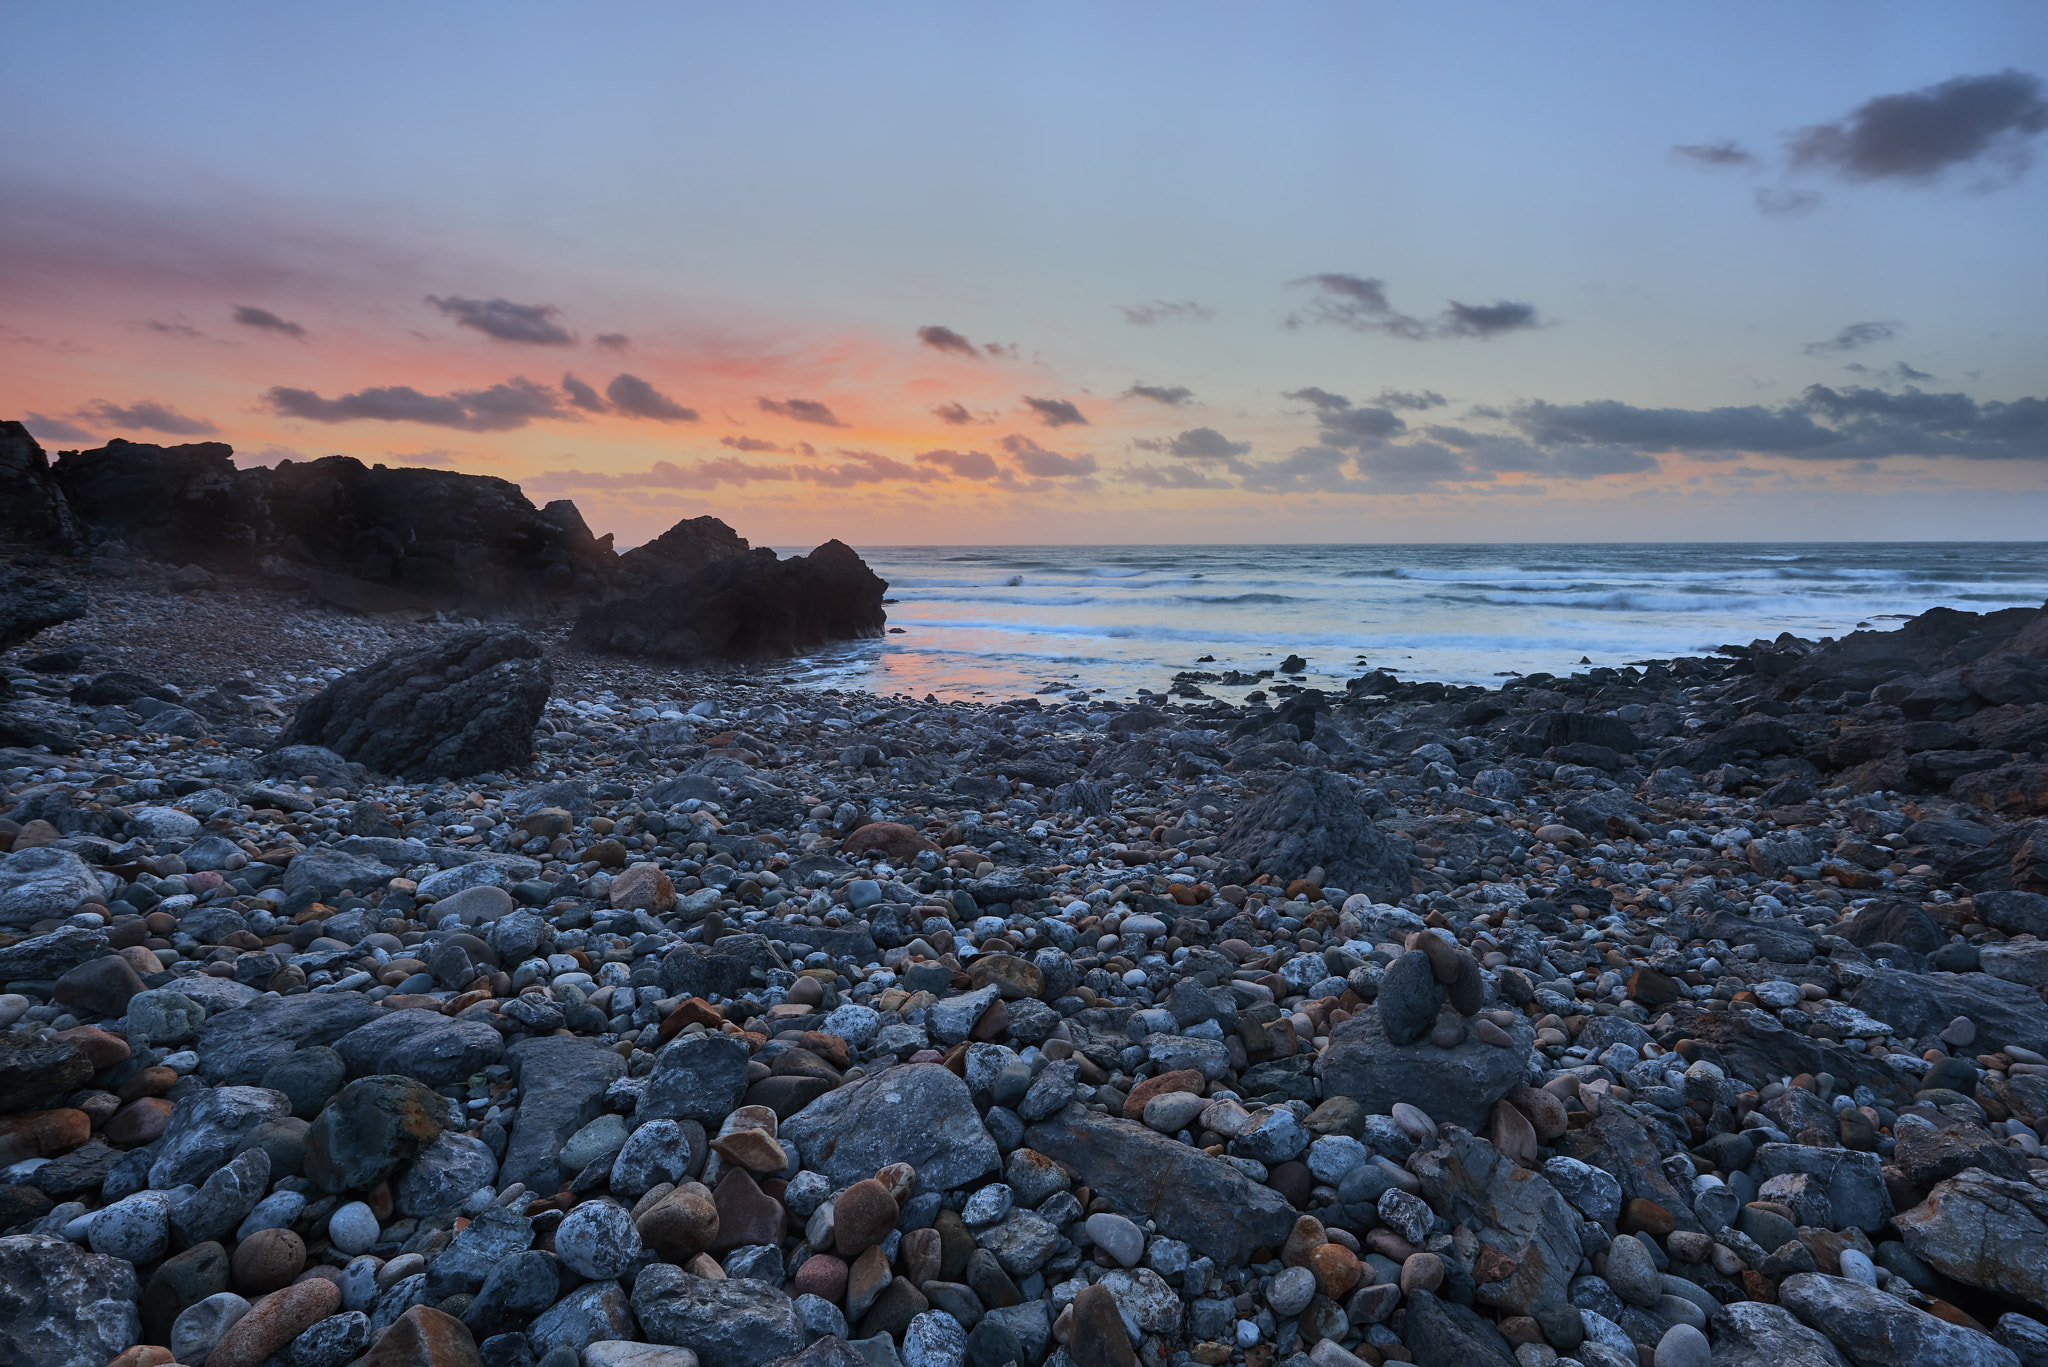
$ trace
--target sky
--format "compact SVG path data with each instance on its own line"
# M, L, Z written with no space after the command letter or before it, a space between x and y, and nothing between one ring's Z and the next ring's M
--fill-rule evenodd
M701 5L0 3L0 416L21 418L52 453L107 441L228 441L243 465L340 455L513 479L538 503L568 496L623 548L708 512L759 544L888 544L2039 539L2048 507L2048 10L2034 3L1378 4Z

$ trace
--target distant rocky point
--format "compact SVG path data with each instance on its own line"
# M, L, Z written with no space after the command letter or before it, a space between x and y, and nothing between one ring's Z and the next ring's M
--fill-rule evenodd
M784 562L711 516L683 520L654 540L622 555L590 530L573 502L564 498L537 508L510 480L440 470L370 466L344 455L245 470L234 467L231 446L217 441L165 447L116 439L97 449L61 452L53 463L20 422L0 421L0 522L6 539L36 549L92 557L95 569L116 576L136 557L216 573L251 575L307 590L327 603L358 613L448 610L481 617L576 618L578 639L587 647L689 661L778 655L883 633L885 583L839 541ZM30 597L23 585L20 629L29 632L76 614L60 595Z

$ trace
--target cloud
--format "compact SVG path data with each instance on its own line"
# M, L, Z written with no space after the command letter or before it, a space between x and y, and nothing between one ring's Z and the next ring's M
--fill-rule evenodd
M1732 140L1722 140L1714 143L1675 145L1672 150L1675 155L1698 166L1713 168L1724 168L1755 165L1759 161L1756 156Z
M1147 487L1162 489L1225 489L1235 487L1232 480L1207 473L1193 466L1181 464L1167 466L1131 465L1123 472L1126 477Z
M1233 442L1212 428L1202 427L1184 431L1171 439L1139 439L1134 444L1141 448L1160 452L1184 460L1211 461L1231 461L1247 455L1252 449L1249 443Z
M1289 281L1291 287L1314 289L1316 296L1301 310L1288 316L1283 325L1291 331L1310 325L1334 325L1354 331L1376 333L1414 342L1437 338L1473 338L1484 340L1506 333L1543 327L1543 321L1534 305L1501 299L1487 305L1469 305L1451 300L1435 320L1426 320L1401 312L1392 305L1383 280L1340 273L1321 273Z
M470 328L498 340L529 345L571 345L575 339L552 320L561 311L554 306L517 304L501 298L486 301L459 297L430 296L425 300L460 326Z
M605 401L592 386L570 374L565 374L561 386L575 407L592 412L604 412L607 408Z
M935 406L931 412L946 424L955 426L968 425L977 421L974 415L962 404L956 402Z
M1541 321L1534 306L1526 303L1497 300L1489 305L1467 305L1454 300L1448 302L1446 310L1438 325L1438 335L1486 339L1509 332L1540 327Z
M1754 201L1759 211L1769 217L1789 218L1802 216L1818 209L1824 201L1820 194L1803 189L1760 187L1754 191Z
M593 339L593 344L606 350L621 351L628 349L631 344L628 335L620 333L611 332L596 335Z
M521 429L536 419L569 415L559 399L546 386L518 377L486 389L459 391L446 395L427 395L409 386L376 387L326 400L314 391L278 386L265 392L264 401L271 410L283 416L330 424L362 420L409 422L475 432L491 432Z
M660 392L650 383L634 375L620 373L607 385L606 393L617 411L625 415L666 422L695 422L700 416L697 411L679 404Z
M1351 448L1385 441L1406 431L1407 423L1390 409L1378 407L1354 407L1339 411L1326 411L1318 417L1322 428L1320 439L1327 446Z
M985 343L982 349L990 356L1005 359L1020 359L1020 350L1017 344Z
M1872 98L1839 120L1802 129L1787 139L1788 156L1794 168L1822 170L1852 182L1895 180L1911 183L1930 183L1951 169L1988 161L1997 166L2004 181L2016 178L2028 166L2028 141L2048 129L2048 103L2039 78L2012 68L1995 74L1956 77L1922 89Z
M981 451L958 451L947 449L936 449L918 454L916 458L919 462L944 468L957 477L974 480L989 480L997 478L1002 472L993 457Z
M1878 383L1914 384L1931 381L1937 378L1932 374L1915 368L1903 361L1898 361L1887 367L1875 368L1853 362L1845 365L1844 370L1867 377Z
M1088 420L1071 401L1063 399L1045 399L1026 396L1021 401L1038 414L1046 426L1054 428L1071 425L1088 425Z
M92 433L64 419L31 411L25 414L25 424L41 445L51 445L60 442L75 442L88 445L97 445L100 439Z
M1207 322L1215 315L1213 309L1191 300L1172 301L1156 300L1145 304L1116 306L1128 323L1138 326L1153 326L1163 323L1190 322Z
M1307 403L1323 412L1338 412L1351 407L1351 401L1346 397L1312 386L1298 390L1286 392L1282 397Z
M1849 324L1842 328L1833 338L1805 345L1802 350L1806 355L1820 355L1849 352L1889 339L1896 335L1898 325L1890 322L1872 321Z
M1377 400L1383 407L1421 411L1447 405L1448 401L1443 395L1431 390L1415 392L1382 389Z
M780 451L784 448L775 443L752 437L727 435L720 438L720 444L732 449L751 453Z
M916 335L922 344L936 350L963 355L973 359L980 359L981 354L968 338L948 327L937 325L929 325L917 329Z
M171 406L155 400L142 400L126 406L114 404L102 399L84 405L70 416L124 430L150 431L172 435L192 436L211 434L220 430L210 421L181 414Z
M214 340L206 334L189 324L182 322L168 322L156 319L147 319L135 324L141 329L162 335L173 336L189 340Z
M921 483L945 477L936 469L922 469L872 452L860 451L840 451L849 460L836 466L795 467L796 479L830 488L843 488L896 481Z
M1119 397L1149 399L1168 406L1179 406L1190 400L1194 394L1190 388L1176 386L1170 387L1134 384Z
M1099 468L1094 457L1086 454L1069 457L1043 447L1028 437L1012 434L1002 438L1000 444L1023 474L1036 478L1060 478L1093 474Z
M308 331L299 323L287 320L268 310L258 307L243 305L234 308L231 315L233 321L239 325L274 332L300 340L304 340Z
M848 425L837 417L827 405L813 400L795 398L779 401L760 396L756 401L761 411L782 416L796 421L831 427L844 427Z

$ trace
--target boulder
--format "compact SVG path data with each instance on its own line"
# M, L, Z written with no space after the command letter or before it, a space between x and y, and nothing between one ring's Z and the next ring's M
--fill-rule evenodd
M1781 1306L1752 1301L1742 1301L1722 1306L1713 1316L1714 1367L1849 1367L1826 1335L1801 1323L1792 1313Z
M417 780L462 776L523 766L531 755L533 733L550 690L552 675L538 644L523 632L482 630L458 633L426 647L396 652L342 677L300 707L279 738L279 745L316 744L376 770Z
M2020 1367L2019 1358L1987 1335L1940 1319L1859 1281L1817 1273L1800 1273L1787 1277L1779 1288L1780 1303L1810 1326L1824 1333L1861 1367L1915 1367L1920 1364L1939 1363L1947 1367Z
M553 1191L559 1183L558 1154L571 1136L600 1113L606 1089L625 1073L626 1061L594 1039L555 1036L521 1038L505 1054L522 1094L498 1177L500 1187L521 1181L533 1190Z
M1253 875L1267 873L1288 881L1320 866L1329 885L1370 894L1375 901L1397 902L1413 890L1407 854L1370 822L1370 797L1358 781L1324 769L1306 768L1293 771L1274 790L1243 807L1220 834L1216 857L1230 863L1241 864Z
M823 1095L781 1123L778 1134L796 1144L807 1168L824 1174L837 1188L853 1184L891 1163L906 1162L915 1168L919 1192L951 1190L997 1168L1000 1162L996 1143L984 1126L964 1080L937 1064L913 1064L885 1070Z
M572 639L583 648L685 661L789 656L833 641L879 637L887 621L881 602L887 587L850 548L834 539L805 556L782 560L766 547L718 560L653 590L585 608L577 620Z
M1910 1038L1939 1032L1958 1016L1966 1016L1976 1024L1976 1047L1983 1051L2012 1043L2039 1052L2048 1050L2048 1010L2037 990L1982 974L1912 973L1894 969L1879 969L1865 978L1848 999L1850 1005L1893 1027L1896 1034Z
M1431 1208L1455 1226L1462 1224L1478 1231L1481 1246L1496 1256L1478 1255L1475 1261L1476 1300L1482 1306L1512 1314L1527 1314L1537 1307L1563 1303L1581 1254L1576 1213L1542 1174L1512 1164L1492 1144L1462 1129L1450 1128L1435 1148L1419 1151L1407 1161Z
M0 527L6 528L8 540L66 550L83 549L84 539L81 525L53 474L44 450L20 421L0 420ZM10 649L33 634L32 630L17 635L7 626L0 623L0 650ZM0 587L0 617L18 609L5 587ZM83 601L74 616L84 614Z
M287 997L263 997L235 1009L214 1011L198 1028L196 1046L202 1076L228 1084L251 1085L259 1082L267 1071L297 1048L306 1045L331 1046L342 1037L386 1013L386 1008L355 993L310 993ZM179 980L179 991L188 993L201 978Z
M155 1146L155 1156L148 1171L150 1186L160 1191L201 1182L228 1162L262 1123L289 1116L290 1102L282 1093L252 1086L222 1086L189 1094L177 1102L168 1126Z
M385 1013L337 1040L334 1045L352 1075L403 1074L433 1087L464 1081L500 1059L505 1047L503 1036L486 1021L449 1017L432 1010L411 1009Z
M1432 1118L1476 1131L1483 1129L1494 1104L1524 1082L1534 1042L1533 1028L1519 1016L1509 1032L1510 1047L1489 1046L1473 1034L1451 1049L1438 1048L1427 1040L1398 1046L1389 1040L1379 1010L1369 1009L1336 1026L1315 1066L1326 1096L1350 1096L1372 1114L1388 1114L1395 1102L1406 1101L1422 1107Z
M694 1350L702 1367L753 1367L791 1355L804 1346L806 1336L786 1295L768 1283L747 1278L714 1280L693 1276L669 1264L657 1264L642 1271L634 1283L631 1308L648 1341Z
M449 1102L420 1081L395 1074L361 1078L342 1089L313 1122L306 1135L305 1172L317 1189L331 1193L369 1189L401 1168L438 1137L450 1118Z

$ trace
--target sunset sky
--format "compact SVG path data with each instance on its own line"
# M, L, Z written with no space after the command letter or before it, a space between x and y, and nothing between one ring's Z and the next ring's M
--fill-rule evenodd
M333 454L505 476L539 502L568 495L623 547L708 511L760 544L907 543L2034 538L2048 525L2048 166L2048 10L2036 3L1511 4L261 5L253 3L0 5L0 417L20 417L52 452L106 441L226 440L250 464Z

